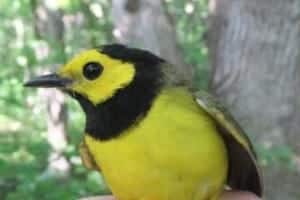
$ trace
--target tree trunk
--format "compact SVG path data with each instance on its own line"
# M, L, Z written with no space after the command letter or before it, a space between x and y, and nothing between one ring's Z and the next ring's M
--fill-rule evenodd
M48 89L41 92L41 97L45 100L47 107L47 139L52 149L49 158L48 172L56 174L62 177L67 177L70 169L70 165L66 158L64 157L63 152L66 148L68 143L66 131L67 123L66 107L65 103L64 96L61 92L55 89ZM52 57L51 62L51 66L59 65L64 62L64 42L63 38L64 32L64 25L62 19L62 13L55 5L55 1L51 1L51 6L48 1L41 1L41 3L37 3L36 0L32 0L35 19L35 30L37 38L47 41L47 50L48 54L44 57ZM52 67L52 71L54 71L54 67ZM58 63L53 63L54 60Z
M119 42L146 49L162 57L172 63L180 76L179 78L186 81L192 79L192 67L185 64L181 50L178 45L176 39L176 32L166 11L162 0L112 0L112 12L115 28L113 32L114 35Z
M269 150L277 146L290 145L295 155L300 155L300 135L299 131L300 125L300 12L300 1L296 0L214 0L210 0L210 8L209 47L211 52L212 62L214 72L211 83L212 90L232 112L246 131L255 141L265 149ZM292 171L278 165L265 167L265 186L267 199L300 199L300 192L298 188L300 184L300 172Z

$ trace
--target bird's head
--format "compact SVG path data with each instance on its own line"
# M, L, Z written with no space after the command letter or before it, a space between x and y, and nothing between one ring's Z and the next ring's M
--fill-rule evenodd
M34 87L58 88L66 92L78 100L86 115L86 121L85 132L97 139L106 140L116 137L124 130L130 127L139 119L146 114L164 82L161 64L164 64L163 60L147 51L126 47L122 45L112 44L114 45L105 45L98 49L87 50L77 55L55 73L41 76L34 78L26 83L25 86Z
M84 51L72 59L55 73L41 76L34 78L26 83L25 86L34 87L56 87L68 92L70 94L79 95L95 105L100 104L113 97L118 92L126 89L127 88L137 87L141 90L146 90L160 83L160 70L158 65L164 61L158 57L146 51L132 48L129 48L122 45L112 44L114 45L105 45L97 49L93 49ZM140 90L140 94L144 95Z

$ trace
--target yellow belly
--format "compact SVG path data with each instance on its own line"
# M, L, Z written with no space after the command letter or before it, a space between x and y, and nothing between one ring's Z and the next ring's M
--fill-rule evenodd
M226 149L222 139L217 132L213 122L207 115L197 104L186 90L182 88L165 89L157 98L147 116L142 122L122 133L120 137L107 141L97 141L86 134L85 139L87 145L97 164L101 166L101 169L106 180L112 191L118 200L203 200L218 199L218 195L222 191L224 183L226 179L228 166Z

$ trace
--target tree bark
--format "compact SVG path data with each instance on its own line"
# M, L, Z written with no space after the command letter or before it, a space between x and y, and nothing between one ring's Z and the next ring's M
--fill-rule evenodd
M300 121L300 8L300 1L293 0L210 0L210 22L208 43L210 49L213 68L213 75L211 81L211 90L224 102L247 132L257 143L267 149L282 145L290 145L295 155L300 155L300 135L299 131ZM300 199L300 191L297 189L300 183L300 173L295 171L292 172L281 166L267 166L264 172L265 176L265 186L267 199Z
M168 14L166 11L162 0L112 0L112 14L115 27L113 34L119 42L146 49L162 57L168 61L173 65L180 76L177 78L184 81L191 80L192 74L192 67L185 64L182 52L176 40L176 32Z
M66 132L67 124L67 117L66 112L67 108L65 104L64 95L59 91L55 89L47 89L40 93L47 106L47 139L52 149L49 157L48 172L63 177L67 177L70 169L70 164L64 156L62 152L66 149L68 141ZM37 38L47 41L48 54L47 57L52 57L57 58L50 61L55 61L58 63L51 63L52 67L52 71L54 71L54 66L62 64L64 61L64 25L62 19L62 12L56 7L51 7L45 0L38 3L34 0L32 0L33 10L34 8L35 24L35 31ZM53 0L51 6L56 5Z

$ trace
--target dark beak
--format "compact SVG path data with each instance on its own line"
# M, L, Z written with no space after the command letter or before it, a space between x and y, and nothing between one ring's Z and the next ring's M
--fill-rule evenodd
M52 88L56 87L63 88L72 83L72 80L68 78L63 78L56 74L47 74L49 75L44 75L36 77L28 81L23 85L26 87L37 87Z

